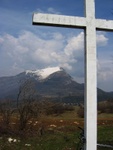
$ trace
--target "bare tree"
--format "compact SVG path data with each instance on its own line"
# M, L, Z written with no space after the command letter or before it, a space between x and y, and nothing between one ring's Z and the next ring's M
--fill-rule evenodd
M35 86L33 81L31 80L27 80L22 84L20 85L22 86L20 86L17 98L17 108L19 115L19 128L20 130L24 130L25 129L28 122L32 117L34 114L34 112L33 105L36 92L35 91Z
M1 113L2 120L4 127L8 128L11 120L11 117L14 111L14 107L13 109L12 105L13 107L12 102L11 100L4 100L0 102L0 115Z

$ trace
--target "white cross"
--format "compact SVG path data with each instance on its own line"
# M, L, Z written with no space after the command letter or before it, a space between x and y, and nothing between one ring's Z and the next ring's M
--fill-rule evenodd
M113 21L111 20L109 20L95 19L95 1L93 0L85 0L85 17L81 17L67 16L62 15L48 14L34 13L33 18L33 24L36 25L55 26L59 27L76 28L81 28L85 29L85 134L86 140L85 149L88 150L96 150L97 148L97 74L96 47L96 29L105 30L109 30L113 31Z

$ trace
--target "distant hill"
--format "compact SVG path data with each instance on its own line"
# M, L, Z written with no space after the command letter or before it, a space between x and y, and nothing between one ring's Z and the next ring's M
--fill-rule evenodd
M12 99L16 99L19 89L21 82L21 81L25 81L29 79L34 81L35 82L37 95L39 95L42 97L47 97L52 99L59 100L65 102L74 103L79 102L84 100L84 84L77 83L70 75L66 73L66 72L63 68L57 67L53 67L55 68L48 68L34 71L28 70L19 74L15 76L5 77L0 77L0 99L5 99L7 98ZM98 89L98 101L109 99L113 99L113 92L106 92L100 89Z

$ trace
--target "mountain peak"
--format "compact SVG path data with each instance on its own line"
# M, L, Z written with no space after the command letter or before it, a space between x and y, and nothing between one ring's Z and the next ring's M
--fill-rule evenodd
M26 70L26 74L32 74L33 76L37 76L41 79L45 79L46 78L50 75L56 72L64 70L62 69L64 68L56 67L50 67L46 68L33 71L29 70Z

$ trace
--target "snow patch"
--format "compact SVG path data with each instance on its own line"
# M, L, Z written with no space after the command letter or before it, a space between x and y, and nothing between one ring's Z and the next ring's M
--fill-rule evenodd
M34 71L28 70L27 69L26 74L28 74L37 75L40 79L44 79L48 77L50 75L54 73L62 70L60 67L49 67L47 68Z

